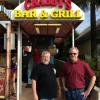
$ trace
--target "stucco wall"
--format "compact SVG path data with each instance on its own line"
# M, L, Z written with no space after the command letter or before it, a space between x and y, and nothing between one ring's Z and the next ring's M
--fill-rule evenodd
M89 39L88 41L84 41L82 44L78 45L79 51L80 49L80 54L81 54L91 55L91 41Z

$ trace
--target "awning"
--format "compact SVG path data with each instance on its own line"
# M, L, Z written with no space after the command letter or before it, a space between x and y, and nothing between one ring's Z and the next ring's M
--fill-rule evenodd
M8 10L6 9L7 12L11 11L10 15L9 13L10 19L14 22L18 22L20 21L21 26L22 30L30 36L36 35L41 36L41 35L44 36L52 36L56 38L57 39L62 38L62 39L68 36L72 31L72 27L76 28L84 19L84 13L77 5L72 2L71 5L72 8L70 10L66 10L65 7L64 3L62 8L57 7L59 6L51 7L52 6L37 7L33 9L26 11L24 5L25 2L24 2L22 3L13 10ZM45 12L44 11L48 14L47 17L43 16L45 17L40 17L41 12ZM34 18L34 15L31 19L30 15L30 12L33 13L37 14L36 15ZM18 17L16 12L20 13L21 11L21 17ZM23 15L24 12L24 15L29 16L29 18L27 17L22 17ZM5 12L4 12L5 14L7 13ZM29 13L29 15L26 14Z

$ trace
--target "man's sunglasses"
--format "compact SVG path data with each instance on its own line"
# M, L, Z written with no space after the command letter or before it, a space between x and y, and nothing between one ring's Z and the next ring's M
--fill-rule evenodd
M78 53L69 53L69 55L76 55Z

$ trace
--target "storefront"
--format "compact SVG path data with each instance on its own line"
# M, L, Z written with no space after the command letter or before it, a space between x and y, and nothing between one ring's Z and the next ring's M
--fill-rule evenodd
M39 1L33 0L30 2L27 0L26 0L22 3L18 5L15 9L11 11L10 16L10 20L16 22L18 22L18 26L16 27L18 30L17 34L18 38L17 43L18 43L17 47L17 59L18 64L17 75L17 100L20 100L21 92L22 82L21 75L22 77L21 71L22 73L22 32L23 34L22 30L23 28L27 37L27 34L33 36L37 35L41 37L42 36L52 36L56 39L54 40L57 41L57 39L62 39L66 37L70 34L72 34L72 45L74 48L74 30L84 19L84 13L79 7L69 0L67 3L67 1L59 0L59 2L56 0L50 0L46 1L42 0L41 2ZM10 66L9 61L10 63L10 56L6 56L9 57L7 61L7 68L11 67ZM7 41L8 50L7 55L9 55L11 49L9 47L9 41ZM9 24L8 33L7 31L8 36L10 36L10 32L9 30L11 30L10 25L11 24ZM8 81L7 78L6 80ZM9 70L8 71L9 73ZM7 71L6 72L7 74ZM6 89L7 91L7 88Z

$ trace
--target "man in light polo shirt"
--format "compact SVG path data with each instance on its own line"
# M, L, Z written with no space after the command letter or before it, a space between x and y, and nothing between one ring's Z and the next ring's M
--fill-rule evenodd
M64 63L63 76L62 80L63 82L63 87L65 91L66 100L85 100L90 93L95 83L96 79L96 77L93 71L90 67L86 62L81 60L78 58L79 52L79 50L75 47L71 48L70 47L69 54L69 59L70 57L69 61L68 61ZM88 76L90 77L90 81L89 85L86 90L84 90L85 86L85 77Z

